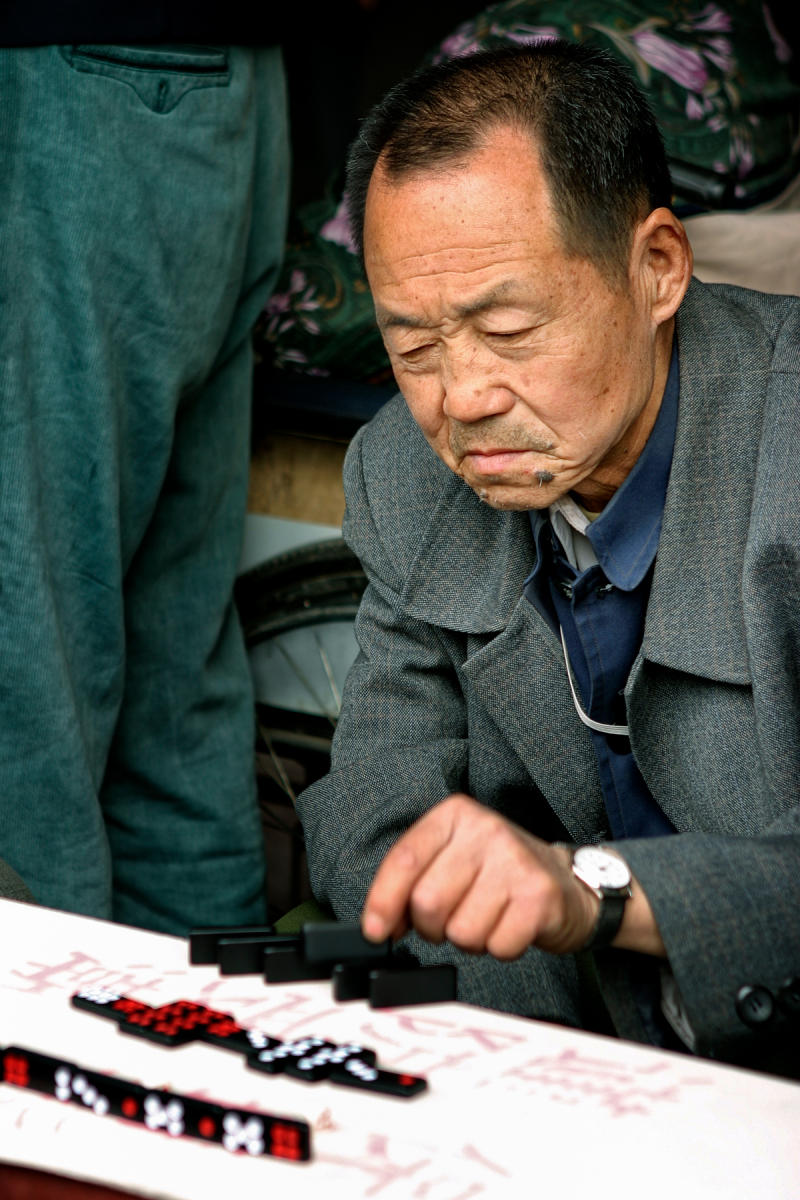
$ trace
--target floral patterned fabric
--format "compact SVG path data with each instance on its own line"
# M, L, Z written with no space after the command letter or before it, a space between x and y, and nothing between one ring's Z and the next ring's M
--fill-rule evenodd
M746 207L779 190L795 175L800 159L800 89L792 83L788 68L793 52L775 27L768 4L752 0L649 0L504 0L465 22L430 53L430 62L512 42L561 37L601 45L630 66L650 98L674 169L676 205L697 204L695 195L680 192L681 171L696 169L725 190L725 207ZM386 381L391 374L374 321L368 288L352 245L346 219L346 197L330 198L298 213L303 235L288 246L282 277L256 331L260 354L287 370L359 380Z
M283 268L275 290L255 329L256 351L280 370L315 376L332 376L377 383L387 382L393 377L375 322L369 289L351 239L344 200L328 199L306 207L298 214L301 236L287 244Z
M748 0L704 3L690 0L650 0L645 4L616 0L576 0L533 3L528 0L505 0L465 24L443 43L437 58L472 52L483 45L559 37L589 42L609 50L633 68L656 113L669 158L732 177L734 199L741 203L789 180L793 145L798 133L799 98L786 70L792 52L775 27L768 5Z

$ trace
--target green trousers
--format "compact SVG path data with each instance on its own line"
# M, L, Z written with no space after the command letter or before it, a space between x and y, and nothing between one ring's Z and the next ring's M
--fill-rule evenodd
M230 596L240 551L248 472L252 325L273 283L284 240L288 178L285 94L280 54L275 48L79 46L0 50L0 854L44 905L181 934L193 924L259 921L264 907L263 849L253 783L253 711L249 672Z

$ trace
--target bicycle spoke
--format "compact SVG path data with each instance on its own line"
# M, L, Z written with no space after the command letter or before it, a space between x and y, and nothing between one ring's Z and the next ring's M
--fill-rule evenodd
M315 629L314 637L317 644L318 652L323 665L334 701L336 714L337 718L341 710L341 695L337 687L330 661L328 656L319 638L319 634Z
M331 713L329 707L319 695L312 682L283 644L281 640L277 639L275 644L277 649L287 662L306 689L323 715L330 721L331 725L335 727L338 712Z
M267 728L258 719L258 726L259 732L269 752L270 758L279 777L280 782L285 794L289 797L293 805L296 803L296 794L292 786L279 755L275 751L271 736Z

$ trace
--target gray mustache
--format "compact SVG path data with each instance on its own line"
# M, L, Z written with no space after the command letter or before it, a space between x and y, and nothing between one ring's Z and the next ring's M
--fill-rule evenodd
M549 453L554 447L551 441L536 437L530 430L508 423L501 417L489 417L480 421L468 424L451 421L449 432L449 443L451 451L457 458L473 451L497 448L505 450L530 450L542 453Z

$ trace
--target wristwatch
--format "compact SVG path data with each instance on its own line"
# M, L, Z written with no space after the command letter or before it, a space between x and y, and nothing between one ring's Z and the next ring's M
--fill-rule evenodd
M571 866L575 877L601 901L596 923L581 950L597 949L610 945L619 930L624 914L626 902L631 895L631 873L626 863L616 853L602 846L586 845L573 849Z

